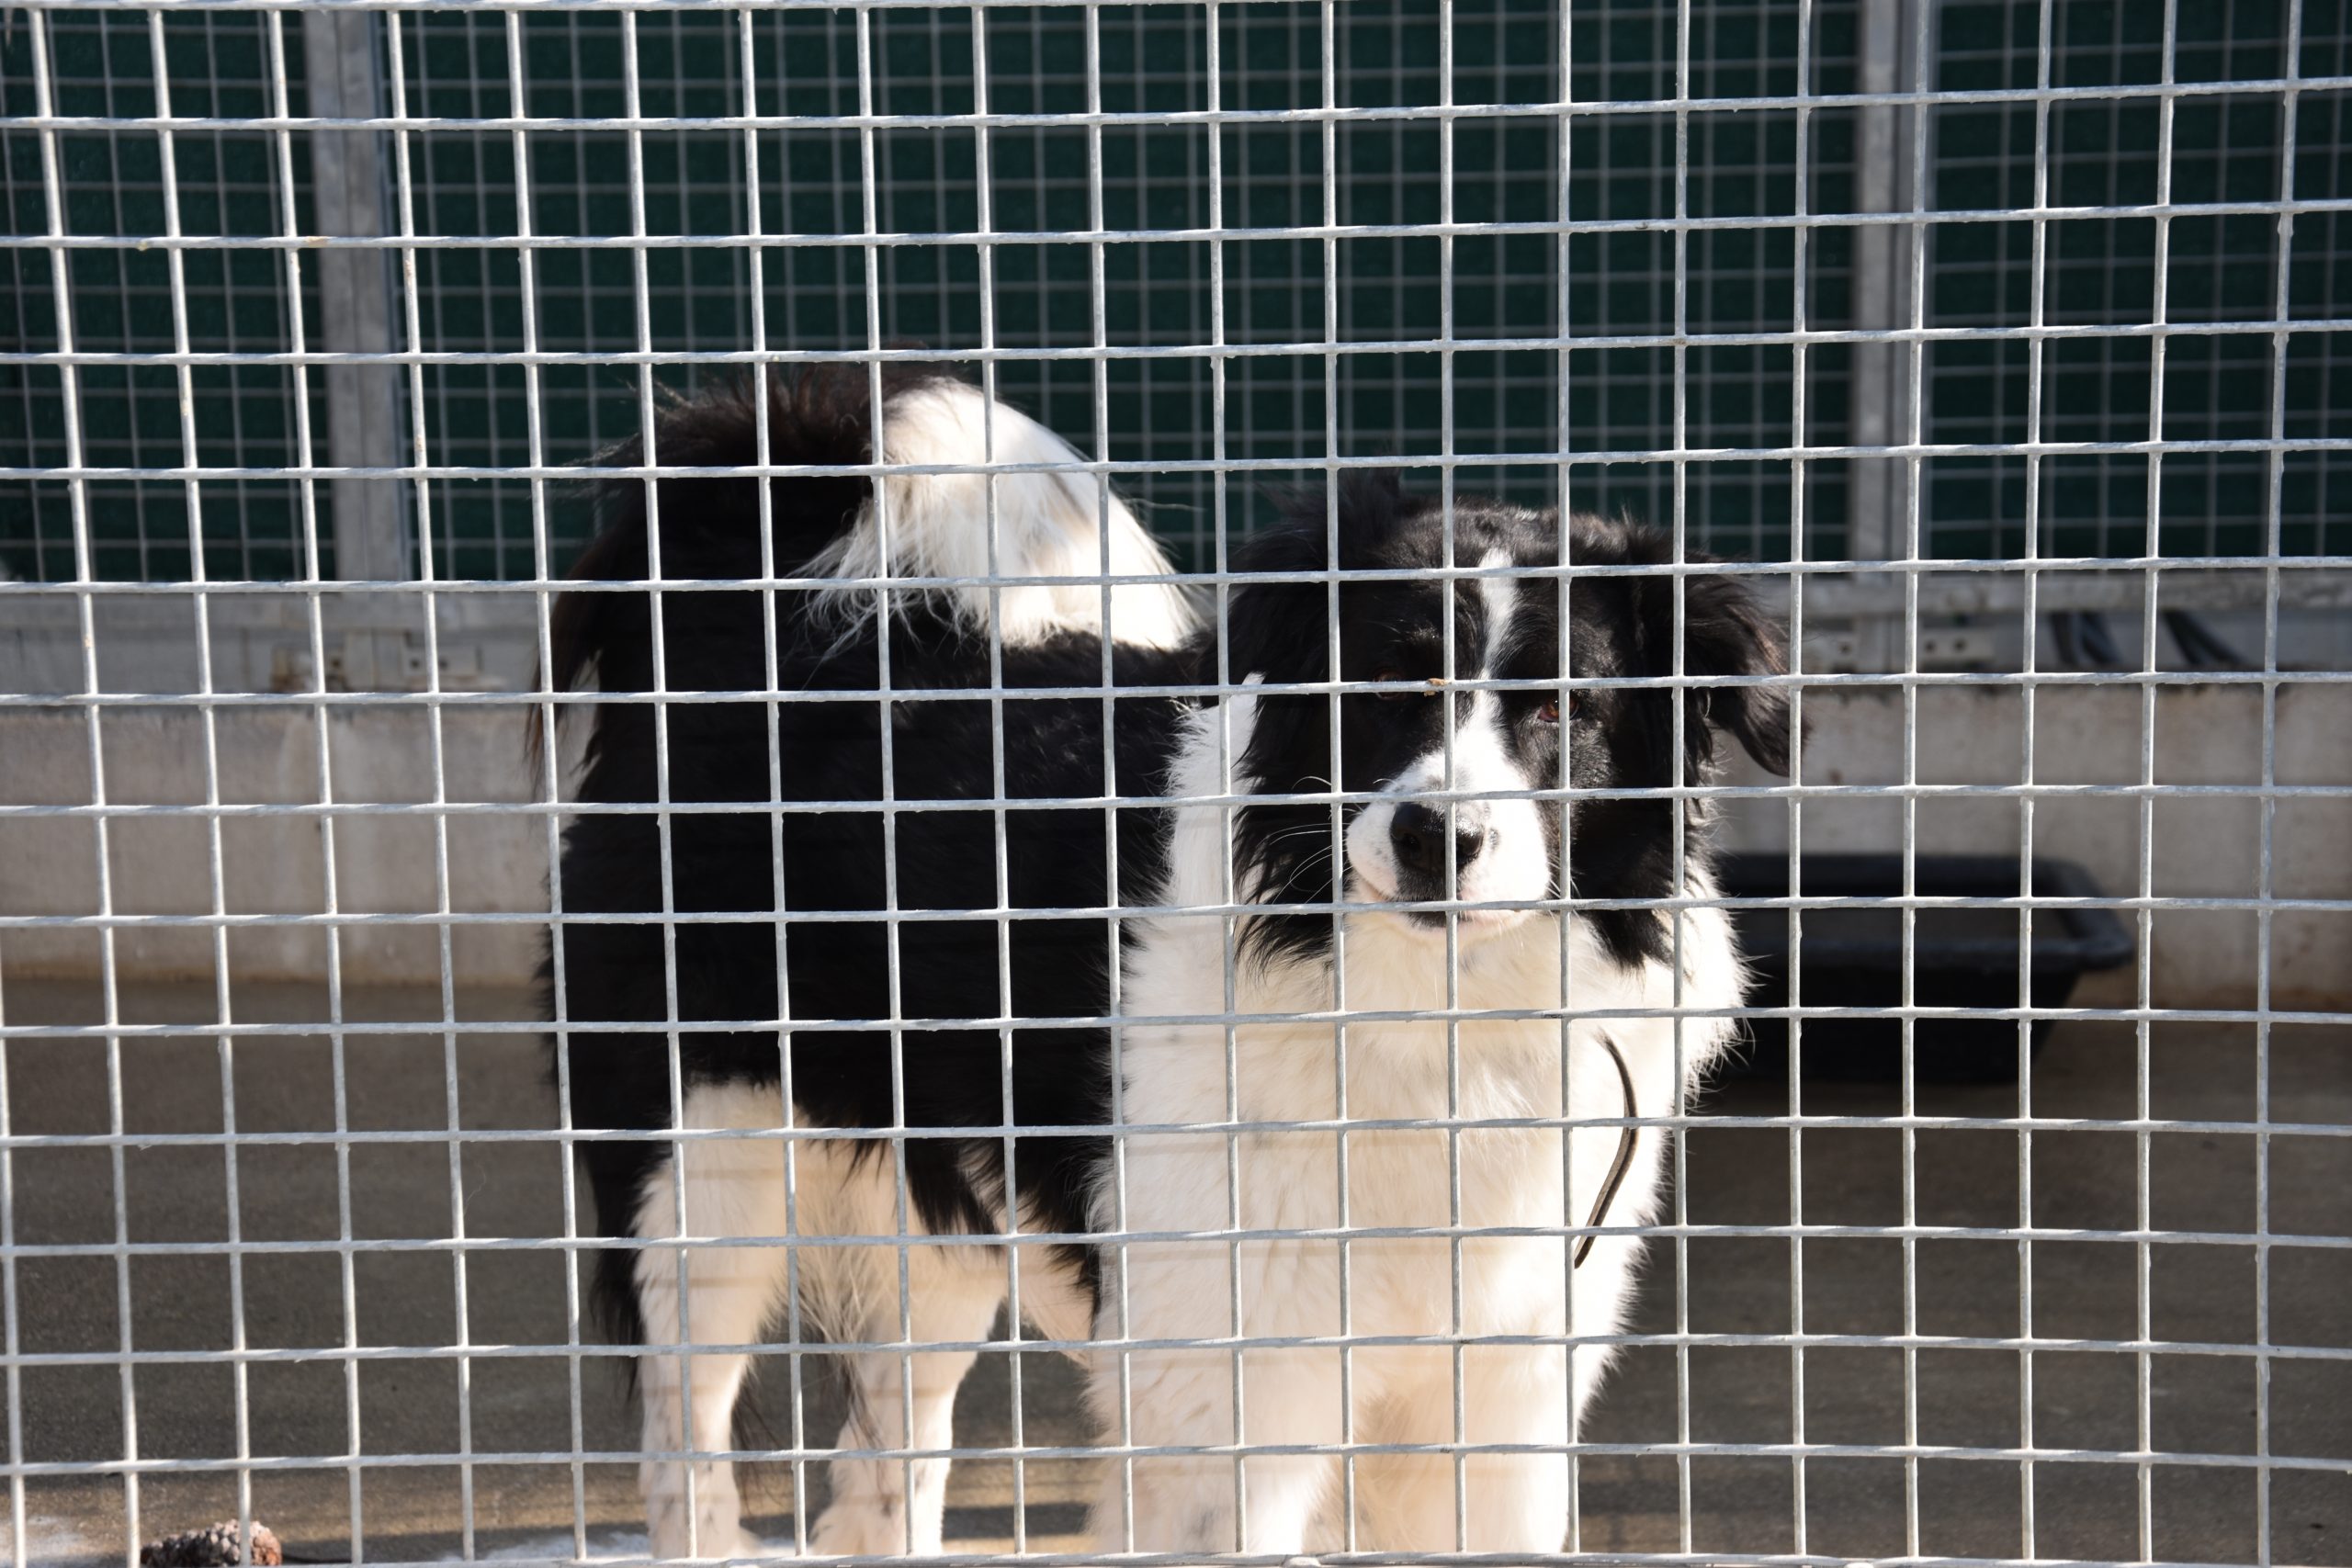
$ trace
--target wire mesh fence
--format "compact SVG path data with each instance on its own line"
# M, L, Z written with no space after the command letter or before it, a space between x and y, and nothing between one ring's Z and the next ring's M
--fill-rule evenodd
M0 20L0 1263L12 1562L104 1562L226 1517L319 1561L847 1557L2337 1563L2352 1550L2352 557L2346 554L2352 13L2330 0L2215 6L1940 0L1082 4L40 0ZM1355 484L1393 469L1434 530L1368 559ZM839 485L854 493L839 550L786 547ZM1360 754L1413 722L1447 738L1409 765ZM1277 766L1269 716L1291 713L1316 765ZM864 434L824 446L820 391ZM737 446L688 433L738 407ZM1786 700L1787 754L1754 732Z

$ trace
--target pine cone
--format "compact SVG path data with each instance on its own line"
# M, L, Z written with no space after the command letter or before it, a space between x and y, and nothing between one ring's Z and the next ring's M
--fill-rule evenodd
M284 1562L282 1547L274 1533L256 1521L252 1528L252 1557L241 1556L242 1533L239 1521L231 1518L201 1529L162 1538L142 1547L140 1557L141 1568L233 1568L249 1563L261 1568L274 1568Z

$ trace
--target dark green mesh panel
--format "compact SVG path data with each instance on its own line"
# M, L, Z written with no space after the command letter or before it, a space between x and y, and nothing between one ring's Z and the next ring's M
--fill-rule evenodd
M75 348L87 354L168 353L175 340L169 258L164 251L129 246L70 252L67 266ZM74 234L152 236L167 231L160 138L150 131L62 132L58 149L65 226ZM188 346L195 352L279 352L290 346L288 274L282 252L198 248L184 252ZM266 132L180 130L174 138L182 231L250 235L283 232L277 149ZM266 17L206 10L166 19L164 68L175 114L246 118L272 113ZM142 13L50 11L55 107L60 115L132 116L156 113L155 65ZM184 463L177 374L169 365L85 365L78 373L84 459L94 467L172 468ZM294 375L285 367L220 366L194 368L192 409L199 461L209 466L281 468L297 460ZM188 491L178 479L95 480L87 486L95 573L106 579L186 579L191 571ZM287 480L207 479L198 490L207 570L215 577L285 578L304 570L298 488ZM29 579L72 578L76 569L66 485L0 478L0 566ZM57 367L0 362L0 467L63 467L68 460L62 378ZM0 247L0 349L53 353L60 344L49 252ZM12 235L40 236L50 231L38 136L31 130L0 130L0 197ZM0 115L35 112L29 26L22 17L0 30ZM284 24L292 112L304 113L299 17ZM309 223L307 141L290 138L299 223ZM318 487L318 527L323 551L330 530L325 487ZM323 432L322 388L311 377L312 422Z
M2180 97L2174 114L2171 198L2175 203L2277 202L2282 195L2283 96L2274 92ZM2278 219L2266 213L2172 220L2162 315L2172 323L2271 321L2278 302ZM2157 221L2148 218L2071 218L2048 223L2045 320L2053 325L2150 323L2157 312ZM2161 437L2184 442L2268 437L2271 432L2273 337L2266 333L2170 336L2164 350ZM2059 102L2050 112L2048 201L2058 208L2157 201L2161 107L2145 98ZM2157 392L2151 337L2053 339L2044 349L2041 437L2055 441L2146 441ZM2262 452L2164 454L2155 498L2160 554L2259 554L2266 548L2270 465ZM2063 555L2139 555L2149 549L2150 462L2143 454L2049 458L2041 465L2041 552ZM2020 326L2030 322L2031 223L1951 223L1937 231L1928 307L1930 326ZM2030 350L2023 339L1936 344L1928 353L1928 440L2017 443L2029 437ZM2035 109L2021 105L1953 106L1936 110L1935 202L1948 211L2032 205ZM2015 557L2026 548L2027 462L2020 457L1938 459L1928 465L1929 555ZM2099 3L2056 7L2051 80L2058 87L2161 82L2164 6ZM2183 83L2272 80L2288 74L2284 0L2180 6L2175 79ZM2033 87L2039 5L2008 0L1943 8L1940 88ZM2281 465L2281 547L2289 555L2345 549L2352 469L2335 453L2296 453ZM2290 320L2339 321L2352 310L2352 232L2340 212L2296 217L2288 276ZM2287 345L2286 435L2345 437L2352 429L2341 333L2294 333ZM2341 200L2352 192L2343 96L2310 92L2295 104L2294 197ZM2352 22L2340 0L2306 0L2300 74L2337 76L2352 63Z
M1688 213L1700 218L1781 217L1796 213L1797 115L1791 109L1691 113L1687 128ZM1735 227L1690 232L1683 259L1684 325L1693 333L1787 332L1796 325L1795 231ZM1778 448L1792 442L1794 353L1789 345L1691 347L1681 358L1683 446L1695 448ZM1677 239L1666 231L1624 231L1571 238L1571 336L1670 334L1676 328ZM1570 219L1617 221L1669 219L1676 213L1677 119L1672 113L1629 113L1577 122ZM1677 356L1669 347L1579 350L1569 356L1572 446L1584 451L1663 450L1676 446ZM1798 89L1796 6L1770 4L1693 8L1689 92L1695 98L1796 94ZM1694 538L1720 551L1761 558L1784 558L1791 551L1791 464L1777 461L1691 463L1685 470L1685 515ZM1677 16L1671 6L1578 8L1572 77L1578 100L1627 102L1676 96ZM1577 469L1571 493L1579 504L1666 520L1674 514L1674 469L1668 462ZM1809 116L1807 212L1851 210L1854 118L1850 110L1815 110ZM1806 325L1820 329L1849 324L1851 231L1829 229L1808 233ZM1811 93L1854 92L1855 6L1816 5ZM1830 444L1843 438L1845 350L1815 348L1808 355L1807 441ZM1842 465L1813 464L1806 506L1809 555L1842 551L1846 507Z
M1223 246L1225 341L1272 351L1228 360L1225 454L1309 465L1330 451L1430 457L1445 451L1445 355L1422 346L1324 356L1327 329L1342 344L1430 344L1442 332L1442 244L1428 236L1230 240ZM1560 355L1475 344L1558 333L1557 238L1539 232L1461 235L1452 246L1453 452L1547 457L1558 446ZM1103 226L1111 231L1313 226L1325 220L1324 133L1313 122L1224 128L1221 214L1210 201L1210 130L1198 125L1108 129L1100 137ZM946 243L884 248L872 323L864 253L851 246L770 247L761 259L768 343L793 349L852 349L879 337L963 348L981 342L979 248ZM1200 459L1216 452L1210 362L1195 355L1108 364L1040 360L1003 364L1001 388L1084 446L1125 460ZM1212 342L1211 245L1196 239L1104 244L1101 333L1109 344L1178 347ZM1210 43L1196 8L1139 6L1100 14L1100 107L1118 113L1206 108ZM510 354L524 345L523 272L514 246L472 244L417 253L419 341L441 352ZM1452 151L1457 220L1545 224L1558 209L1556 119L1540 112L1459 120ZM761 130L758 224L766 235L846 236L864 231L857 132L823 127ZM510 236L519 224L512 135L459 128L409 136L414 220L429 235ZM752 195L741 131L687 130L641 137L648 231L719 237L749 232ZM663 354L739 350L752 344L752 254L741 244L650 252L647 337ZM1429 119L1341 124L1330 185L1341 224L1415 224L1439 218L1442 130ZM1571 446L1582 452L1656 451L1674 444L1676 366L1670 350L1596 348L1569 356ZM443 12L398 18L412 113L457 118L513 113L505 18ZM855 20L848 14L759 12L752 19L749 72L762 113L822 117L857 109ZM960 126L877 130L876 224L887 233L978 231L978 137ZM1080 239L994 248L995 342L1007 349L1082 348L1095 342L1091 246ZM1674 213L1674 117L1637 113L1577 122L1568 209L1578 219L1649 220ZM1722 215L1793 212L1794 114L1691 116L1690 210ZM1620 231L1571 241L1571 334L1668 333L1675 326L1673 236ZM557 11L522 18L524 106L532 116L590 118L625 112L621 23L616 17ZM1550 6L1496 0L1455 6L1455 101L1541 106L1555 96L1556 18ZM741 114L745 58L735 16L641 14L640 105L648 115ZM1229 6L1219 43L1226 107L1284 110L1324 99L1320 6ZM1686 321L1696 331L1786 328L1793 305L1791 234L1724 231L1688 241ZM873 12L876 110L939 117L974 107L972 12ZM1080 128L998 128L989 137L995 231L1088 231L1090 136ZM1791 440L1788 348L1693 349L1683 364L1688 442L1765 447ZM531 228L543 236L628 233L627 135L553 129L530 135ZM528 460L525 370L475 362L424 371L426 450L434 462L497 467ZM540 249L534 293L542 349L603 355L634 348L639 323L627 251ZM1438 102L1436 6L1343 9L1331 75L1338 103L1368 107ZM987 12L990 108L1067 113L1090 107L1082 11ZM267 18L201 12L166 17L167 67L179 111L236 116L266 110ZM178 136L185 225L191 232L281 232L273 139L234 131ZM424 497L442 574L504 577L532 570L529 484L497 479L432 483ZM189 254L191 346L254 351L290 344L283 255L260 251ZM1578 4L1573 90L1579 100L1661 98L1676 91L1672 6ZM71 268L80 347L155 353L172 343L164 258L125 248L75 254ZM239 366L198 371L200 460L262 468L294 462L292 370ZM163 231L156 138L128 131L64 138L74 231L130 236ZM153 104L143 17L51 14L62 111L136 115ZM208 569L215 575L287 576L300 570L299 491L286 480L218 481L201 487ZM85 368L83 423L91 461L152 468L180 460L172 372L157 367ZM1694 25L1691 92L1717 96L1794 91L1795 20L1785 6L1710 6ZM188 570L185 487L165 479L90 487L100 575L176 578ZM1692 464L1685 499L1695 537L1743 553L1784 553L1791 516L1787 464ZM637 428L635 373L626 366L550 366L538 375L546 457L571 461ZM1222 499L1237 524L1261 514L1271 474L1141 474L1129 481L1158 527L1200 559ZM12 567L40 578L73 570L63 486L15 481L0 542ZM65 460L55 368L6 367L5 461L36 467ZM1672 466L1655 461L1576 469L1580 502L1670 516ZM9 250L5 285L21 344L54 344L46 253ZM1814 115L1815 209L1847 201L1850 116ZM7 132L8 199L19 233L46 228L35 136ZM1811 321L1835 325L1845 309L1847 237L1813 236ZM1815 90L1851 87L1852 6L1819 6ZM1555 468L1465 468L1461 485L1548 499ZM1835 438L1836 355L1816 350L1813 435ZM0 95L30 108L28 37L11 34ZM1816 465L1813 523L1842 531L1838 475ZM283 22L294 111L301 113L300 17ZM660 379L685 392L722 369L674 363ZM556 559L578 544L577 512L555 512ZM307 138L294 136L294 184L307 218Z
M1440 355L1429 351L1342 355L1326 375L1327 298L1341 342L1428 341L1438 333L1440 246L1435 239L1347 238L1334 246L1335 284L1319 238L1230 241L1224 245L1226 342L1306 349L1229 360L1225 453L1232 458L1311 461L1326 455L1327 397L1336 392L1341 453L1437 453L1442 440ZM1100 134L1102 228L1110 232L1293 228L1324 221L1323 138L1316 124L1255 124L1223 130L1222 213L1212 201L1210 130L1197 125L1109 128ZM1082 127L1012 127L989 132L992 231L1071 233L1071 240L993 246L994 343L1006 349L1084 349L1096 342L1088 135ZM980 246L950 242L883 247L873 293L857 246L776 246L761 255L768 343L791 349L854 349L875 340L966 348L982 344ZM1125 461L1199 460L1216 453L1211 362L1194 355L1154 359L1007 361L999 389L1083 446ZM1214 341L1211 244L1145 238L1102 246L1101 340L1115 347L1183 348ZM1116 113L1205 109L1210 41L1198 9L1111 7L1100 20L1100 107ZM761 131L758 225L765 235L843 236L864 231L860 135L820 126ZM979 137L962 126L876 130L875 226L885 233L978 232ZM742 234L750 228L748 155L740 130L645 134L646 221L653 233ZM847 15L763 13L753 19L751 66L761 113L822 117L858 110L855 20ZM871 15L876 112L917 116L967 114L975 105L971 12L886 11ZM741 113L744 46L734 17L651 15L639 22L641 105L648 115ZM736 350L751 344L752 256L739 246L650 253L651 341L662 349ZM1424 121L1343 125L1335 137L1342 223L1397 224L1437 219L1440 129ZM1557 205L1552 117L1464 121L1454 141L1456 216L1540 224ZM1548 452L1556 445L1555 355L1486 351L1455 355L1457 452ZM1453 259L1456 337L1546 336L1555 314L1555 240L1536 234L1459 239ZM1073 113L1090 107L1082 12L989 12L989 107L1001 113ZM1233 7L1220 41L1225 107L1286 109L1323 101L1319 6ZM626 232L626 136L592 130L533 135L533 225L542 233ZM617 113L622 76L618 19L571 12L526 19L526 93L535 116ZM637 322L627 253L541 252L538 288L543 347L606 352L634 346ZM1462 7L1454 90L1464 102L1541 102L1554 96L1550 19L1543 6ZM407 33L417 92L429 113L504 112L504 28L497 17L431 17ZM458 131L420 138L421 201L447 231L500 232L514 221L511 139ZM1336 93L1350 107L1436 101L1434 6L1345 24ZM458 462L516 462L526 452L522 372L504 367L435 373L434 448ZM464 574L527 570L528 486L496 481L435 488L436 511ZM464 302L441 321L470 347L512 347L519 335L518 269L510 251L436 254L427 298ZM604 366L543 376L548 453L574 457L637 428L634 372ZM1237 520L1255 514L1264 485L1296 474L1160 474L1128 479L1155 525L1198 560L1214 528L1219 485ZM662 379L683 392L724 368L673 366ZM1481 478L1485 488L1552 482L1533 472Z

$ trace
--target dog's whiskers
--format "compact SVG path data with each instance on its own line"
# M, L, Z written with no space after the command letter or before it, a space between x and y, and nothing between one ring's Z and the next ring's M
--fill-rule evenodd
M1327 824L1311 824L1283 829L1269 838L1266 841L1270 846L1281 843L1292 839L1319 836L1329 841L1334 835L1333 829Z

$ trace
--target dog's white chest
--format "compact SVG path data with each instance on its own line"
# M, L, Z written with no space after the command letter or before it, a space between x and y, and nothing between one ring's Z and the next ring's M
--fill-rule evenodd
M1625 1117L1666 1117L1679 1108L1670 1023L1657 1020L1576 1021L1565 1036L1557 1017L1351 1021L1283 1021L1219 1026L1136 1027L1125 1036L1123 1148L1104 1224L1136 1239L1112 1261L1134 1336L1565 1333L1574 1231L1590 1223L1619 1156ZM1430 963L1427 938L1379 921L1350 943L1349 1012L1447 1009L1443 969ZM1561 1005L1557 939L1530 938L1471 953L1452 990L1456 1011L1530 1011ZM1128 1005L1136 1012L1204 1010L1181 992L1220 968L1181 931L1156 932L1131 978ZM1600 1332L1616 1323L1636 1242L1622 1235L1599 1243L1576 1283L1577 1329ZM1662 1130L1640 1129L1633 1158L1602 1223L1622 1226L1647 1217L1655 1201ZM1332 1000L1279 975L1240 987L1239 1012L1330 1012ZM1580 1008L1657 1005L1641 976L1621 986L1570 985ZM1635 1080L1634 1105L1598 1032L1606 1026ZM1686 1066L1721 1030L1686 1023Z

